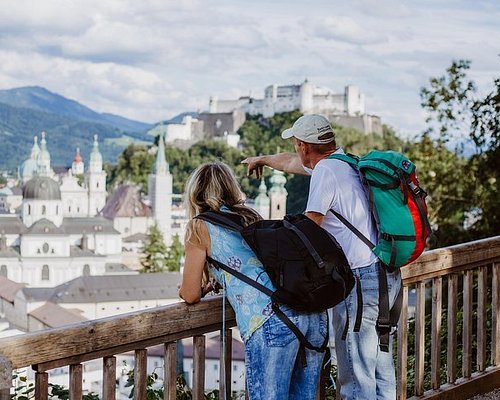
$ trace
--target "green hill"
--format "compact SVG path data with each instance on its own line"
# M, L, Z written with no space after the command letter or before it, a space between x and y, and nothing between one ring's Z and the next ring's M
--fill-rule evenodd
M52 166L70 166L76 147L80 147L84 161L88 163L88 158L91 148L94 134L99 135L100 146L105 162L115 162L117 157L127 145L133 142L150 142L152 138L145 133L151 125L108 114L99 114L76 102L38 87L32 87L0 91L0 169L14 170L28 157L33 141L33 136L38 135L44 130L47 134L48 147L52 160Z

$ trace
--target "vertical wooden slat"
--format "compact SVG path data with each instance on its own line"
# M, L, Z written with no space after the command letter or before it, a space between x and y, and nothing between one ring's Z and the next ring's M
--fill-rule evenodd
M447 313L447 383L453 384L456 380L457 374L457 334L456 330L457 324L457 314L458 306L457 302L458 288L458 274L453 274L448 277L448 290Z
M442 311L442 278L433 278L432 289L432 311L431 334L431 383L432 389L436 390L440 387L441 347L441 333Z
M468 270L464 272L463 281L463 352L463 360L462 369L463 377L467 378L471 376L472 360L472 317L473 309L472 311L473 297L473 270Z
M225 332L221 329L221 338L220 342L221 350L220 365L219 392L222 400L231 399L232 371L232 329L226 329ZM221 339L224 337L224 340Z
M112 356L103 358L103 400L116 400L116 357Z
M70 400L81 400L82 396L83 372L83 368L82 364L74 364L70 365L69 374L70 372L69 383L69 396Z
M177 359L177 342L170 342L164 344L164 400L176 400L176 391Z
M500 293L499 295L500 287L500 263L494 263L492 269L493 269L492 274L492 343L491 364L494 366L499 366L500 364L500 317L499 319L500 311Z
M477 371L483 372L486 368L486 346L487 338L486 334L487 306L487 267L480 267L478 273L477 318Z
M12 365L11 361L6 357L5 357L0 354L0 400L10 400L11 398L10 393L10 389L12 385L12 378L13 374Z
M193 400L204 400L205 360L205 336L201 335L193 336L193 385L192 389L193 395Z
M35 373L35 400L48 400L48 373L44 372L39 372Z
M407 397L407 378L408 340L408 287L403 285L402 290L402 308L398 325L397 348L398 352L397 357L397 400L405 400Z
M146 399L147 372L147 349L136 349L135 352L134 382L134 400L142 400Z
M417 294L416 303L415 328L415 395L420 396L424 394L424 367L425 345L425 282L418 282L416 285L416 296Z

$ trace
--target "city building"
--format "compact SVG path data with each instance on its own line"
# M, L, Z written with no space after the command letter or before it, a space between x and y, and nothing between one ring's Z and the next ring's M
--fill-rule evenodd
M47 148L46 136L43 132L39 148L36 137L29 159L24 162L21 168L21 179L23 183L21 205L17 208L18 214L0 214L0 276L35 287L53 287L83 275L105 275L113 265L121 265L122 242L120 233L114 229L112 221L97 215L104 205L106 193L105 182L106 175L102 167L102 157L98 149L97 136L94 137L94 145L90 159L90 167L85 176L86 186L82 187L78 184L77 175L73 175L71 170L63 177L61 185L51 166L50 154ZM81 172L83 167L77 150L75 170Z

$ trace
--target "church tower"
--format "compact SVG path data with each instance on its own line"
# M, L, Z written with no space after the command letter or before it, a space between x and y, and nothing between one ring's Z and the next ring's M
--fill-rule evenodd
M270 213L270 200L266 193L267 193L267 189L263 176L261 179L261 183L259 187L259 193L255 199L254 206L255 210L261 215L263 219L269 219Z
M71 171L73 175L80 175L84 174L84 164L82 158L80 154L80 149L81 148L77 147L76 152L76 154L73 161Z
M42 131L41 135L42 137L40 145L40 150L37 155L37 171L38 175L52 177L54 172L51 170L51 159L50 154L47 149L46 142L46 133ZM33 148L32 151L33 153Z
M102 156L99 150L98 139L98 135L94 135L94 139L93 148L91 152L89 167L86 177L86 183L88 190L88 216L91 217L97 215L102 210L105 205L106 199L106 173L103 169L103 163Z
M271 187L268 193L270 202L270 219L282 219L286 214L286 208L287 192L285 188L286 179L283 172L279 171L275 169L270 179Z
M171 226L172 220L171 212L172 208L172 176L169 171L169 167L165 157L164 136L160 133L155 165L153 170L148 179L148 195L151 205L152 212L156 222L163 235L166 246L170 246L172 242Z

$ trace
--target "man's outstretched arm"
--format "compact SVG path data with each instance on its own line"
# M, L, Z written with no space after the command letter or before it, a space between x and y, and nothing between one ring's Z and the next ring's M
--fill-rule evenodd
M261 178L263 171L263 167L267 166L284 172L296 174L307 175L307 174L303 167L299 156L295 153L277 153L279 154L249 157L243 160L242 163L247 164L247 173L250 177L255 171L256 178Z

